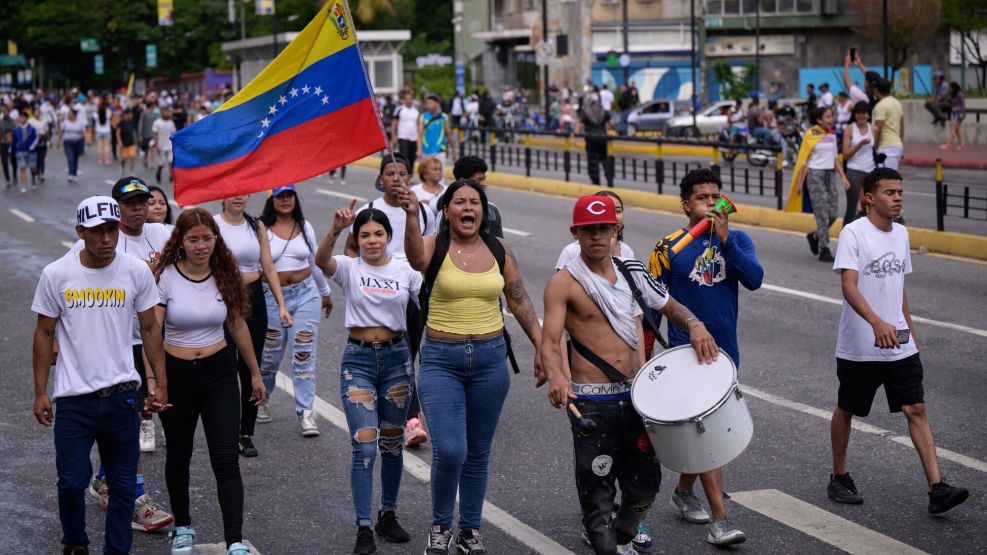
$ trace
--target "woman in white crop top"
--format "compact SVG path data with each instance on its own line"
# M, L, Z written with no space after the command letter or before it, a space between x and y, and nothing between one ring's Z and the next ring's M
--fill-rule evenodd
M858 206L864 178L875 168L874 153L874 136L872 126L868 120L870 113L870 105L866 102L858 102L853 108L852 116L854 120L846 126L843 137L843 148L844 158L847 163L847 176L850 186L846 191L847 203L843 223L844 227L858 217L860 213Z
M408 541L409 535L398 525L395 512L402 470L402 450L404 443L404 424L407 420L414 383L409 346L403 334L407 327L406 311L409 301L416 303L423 279L405 260L390 257L386 250L393 233L387 214L378 209L365 209L355 215L351 212L357 203L354 199L348 207L335 212L331 233L320 243L315 262L346 292L346 309L345 324L349 332L340 367L340 391L349 429L352 452L351 476L352 492L357 524L357 545L364 538L372 538L371 524L374 463L379 446L381 456L381 474L382 506L378 521L389 523L377 531L391 541ZM351 226L358 245L359 258L351 258L345 255L331 256L336 239Z
M811 252L818 255L821 262L832 263L834 259L829 247L829 228L836 220L838 209L838 175L840 184L846 191L850 186L839 158L839 145L834 131L835 117L831 107L821 107L810 111L809 120L812 126L807 133L805 145L809 145L809 140L816 141L809 152L807 162L799 166L796 182L799 190L806 189L811 202L817 230L806 235ZM804 154L800 148L800 158Z
M313 411L315 397L317 345L321 311L327 319L332 309L329 287L322 272L314 262L314 253L317 246L313 228L304 218L294 184L273 189L259 219L266 227L272 256L281 286L286 308L293 318L293 324L286 329L272 326L278 319L278 307L269 283L263 284L269 322L261 361L261 371L269 397L274 392L276 375L289 344L296 413L299 419L302 436L313 437L320 435ZM270 422L270 408L265 404L259 407L258 422Z
M251 401L258 403L265 399L265 391L244 318L249 311L249 301L232 256L212 216L200 207L181 213L155 271L161 299L156 312L165 329L165 366L168 378L168 395L174 408L160 415L166 439L165 475L176 527L172 541L173 552L191 549L195 535L190 518L189 477L195 431L201 414L219 496L226 542L230 553L250 553L242 542L243 485L238 462L238 437L240 397L234 350L227 344L224 334L224 324L251 373Z
M285 305L278 275L271 254L266 225L244 212L250 195L240 195L222 200L222 211L214 216L224 240L237 262L242 280L247 289L252 309L246 319L255 358L261 360L268 324L268 312L261 275L265 278L276 302L278 319L281 328L289 328L292 324L292 318ZM238 360L238 370L241 386L241 405L239 439L240 454L246 457L255 457L258 453L252 441L259 407L249 401L251 373L241 356Z

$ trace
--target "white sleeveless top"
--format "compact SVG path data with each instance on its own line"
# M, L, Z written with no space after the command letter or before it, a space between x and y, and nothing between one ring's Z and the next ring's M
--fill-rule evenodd
M260 244L257 236L246 221L239 225L229 224L217 213L214 218L221 233L224 241L236 260L241 273L257 272L261 271L260 260Z
M850 145L851 149L862 142L866 138L870 138L871 142L862 146L847 163L847 168L868 173L875 168L873 153L873 145L874 139L872 125L868 122L866 134L860 132L856 123L851 123L849 126L851 134L851 140Z

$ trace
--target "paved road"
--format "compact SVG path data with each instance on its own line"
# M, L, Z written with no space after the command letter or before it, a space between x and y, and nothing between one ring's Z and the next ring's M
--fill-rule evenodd
M757 431L749 450L727 469L728 510L751 538L737 552L774 553L901 552L909 548L930 553L970 553L987 551L987 428L983 424L983 354L987 341L987 265L914 254L915 271L908 280L913 313L935 321L917 323L924 352L927 400L942 459L942 468L950 481L973 490L971 501L940 519L926 513L925 483L902 417L884 414L880 393L867 429L853 432L850 467L867 500L863 507L838 506L826 499L830 455L827 414L835 401L834 342L839 314L837 277L809 255L803 236L749 228L766 271L764 289L741 297L740 344L744 359L741 377ZM65 251L65 242L73 240L74 207L83 196L107 193L116 174L85 156L82 183L72 186L53 179L37 193L0 193L0 273L5 292L0 305L0 365L4 386L0 391L0 553L55 553L59 535L51 433L33 419L30 347L34 317L29 307L40 269ZM287 393L279 390L273 397L274 423L258 427L259 458L240 460L246 487L245 536L264 554L349 553L355 536L348 478L349 434L340 427L338 369L343 336L341 298L336 299L337 309L320 330L318 390L321 438L301 439ZM589 553L579 540L580 520L573 481L571 436L564 416L548 405L544 390L534 390L530 374L513 377L492 457L484 535L492 554ZM489 192L500 208L529 290L540 313L543 289L561 247L568 242L572 200L494 189ZM413 536L412 544L380 546L380 553L421 553L430 513L427 479L430 454L426 446L408 455L398 514ZM300 185L305 212L320 234L327 231L332 212L347 203L347 195L375 198L369 171L352 168L346 187L320 179ZM705 529L676 520L667 506L673 474L665 470L662 491L646 522L656 540L655 553L714 552L704 541ZM213 480L201 431L193 461L193 519L202 544L223 539ZM681 215L631 210L626 215L628 242L643 259L656 239L685 222ZM155 498L167 504L163 474L164 451L159 430L159 450L144 459L149 488ZM134 553L167 554L165 534L137 534ZM102 514L92 501L87 516L96 545L101 545ZM518 339L518 360L531 361L533 348ZM51 176L65 171L59 151L51 156ZM250 211L259 213L263 195L254 195ZM511 320L515 338L524 336Z
M947 215L944 222L944 230L985 236L987 231L987 187L984 183L987 171L946 168L943 173L949 196ZM773 208L777 206L774 178L773 163L765 168L754 167L741 155L732 164L720 157L721 173L725 191L738 202ZM935 168L903 166L900 170L905 180L909 203L905 211L906 220L911 225L935 229L937 224L935 205ZM655 174L654 158L643 155L618 155L615 165L615 186L654 192L659 191ZM709 157L665 156L664 194L678 195L678 182L689 169L702 165L708 167L711 162ZM564 179L561 151L545 148L532 148L532 176L557 179ZM524 174L524 155L522 146L499 143L505 150L498 150L497 170ZM573 149L571 181L588 184L585 152L579 149ZM971 211L969 218L962 218L962 203L963 187L969 187L973 200L970 206L980 209ZM792 171L790 166L783 170L782 189L783 200L787 200ZM846 203L845 196L841 194L839 216L844 214ZM489 158L489 145L480 150ZM470 152L475 152L475 144L467 147ZM579 169L576 160L577 152L580 156Z

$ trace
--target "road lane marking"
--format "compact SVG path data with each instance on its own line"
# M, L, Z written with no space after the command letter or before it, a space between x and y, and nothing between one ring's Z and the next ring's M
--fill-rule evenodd
M522 237L527 237L531 236L531 233L520 230L509 228L504 227L503 230L504 233L515 235Z
M70 249L74 247L74 243L69 241L62 241L61 244L65 247Z
M743 393L776 405L820 418L829 422L832 416L832 410L824 410L791 400L745 385L742 388ZM862 432L886 438L893 442L910 447L914 446L909 436L904 436L888 430L862 422L858 418L851 421L852 429ZM987 473L987 462L943 448L937 445L936 452L939 458L948 460L974 470Z
M552 555L577 555L547 536L525 524L490 502L484 500L484 519L533 550L539 554ZM344 412L316 395L313 407L316 413L341 430L349 434L349 430ZM416 478L426 483L430 480L431 472L430 466L416 455L405 450L403 457L404 469ZM283 373L278 373L276 377L276 386L293 397L293 386L291 380Z
M356 195L345 193L319 188L315 191L324 195L341 198L348 200L356 199L359 202L368 202L368 199Z
M737 503L790 527L849 553L860 555L882 555L886 553L893 553L907 555L921 555L927 553L909 545L877 532L774 489L731 493L731 498Z
M18 209L14 208L10 208L9 211L14 215L20 219L28 223L33 223L36 221L33 217L26 213Z
M762 284L762 289L818 301L843 307L843 300L803 291L769 284ZM935 326L971 334L983 337L987 337L987 330L980 329L958 324L936 320L919 316L913 314L911 319L915 322L919 322Z

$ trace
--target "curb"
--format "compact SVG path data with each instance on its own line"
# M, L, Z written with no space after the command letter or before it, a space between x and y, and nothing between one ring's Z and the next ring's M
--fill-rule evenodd
M983 160L958 160L942 159L942 164L944 168L979 170L987 170L987 161ZM921 157L910 157L906 155L901 162L901 166L922 167L935 167L937 158Z
M908 227L911 248L979 260L987 260L987 237L914 227ZM598 186L499 172L487 172L485 184L490 186L524 192L531 192L573 198L596 193L602 189ZM815 220L811 214L785 212L758 206L738 204L738 212L730 216L732 222L778 230L805 233L815 230ZM682 210L678 196L659 194L624 188L609 189L619 194L623 201L630 206L678 214ZM355 165L375 170L379 169L380 157L374 156L354 162ZM447 164L445 170L447 178L452 179L451 168ZM842 218L838 218L834 224L838 230L842 224Z

